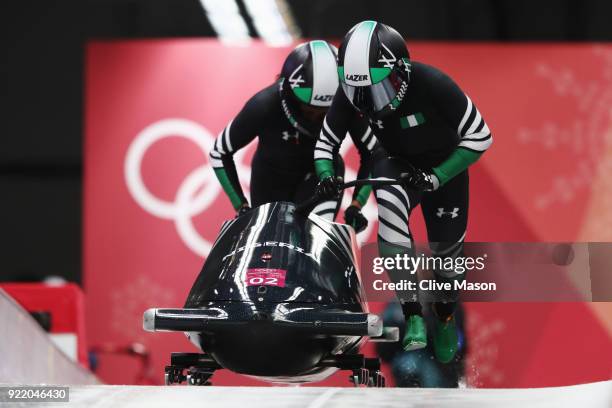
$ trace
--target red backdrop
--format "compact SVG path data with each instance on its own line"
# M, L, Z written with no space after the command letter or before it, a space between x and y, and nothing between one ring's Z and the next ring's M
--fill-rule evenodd
M146 334L141 328L142 313L147 307L181 307L222 221L234 213L208 167L207 152L213 139L252 94L274 81L289 50L256 44L247 47L226 47L212 40L140 41L96 42L88 45L86 67L86 117L84 221L84 274L87 305L88 338L92 345L140 341L152 350L155 374L160 380L171 351L195 350L182 335L173 333ZM471 179L471 202L468 241L515 241L612 240L611 184L605 177L612 168L612 46L596 45L481 45L412 43L412 58L435 65L449 73L478 105L494 135L494 146L474 167ZM471 350L468 360L468 384L485 387L517 387L563 385L612 378L611 315L610 304L497 304L467 304ZM103 357L98 374L108 383L132 382L138 365L122 357ZM248 189L249 164L254 146L250 145L238 159L240 174ZM216 384L260 384L254 380L220 371ZM357 158L353 148L347 145L346 157L349 171L356 171ZM412 224L417 239L424 239L423 222L417 214ZM347 385L344 373L327 380L323 385ZM375 240L375 222L360 239ZM373 222L377 210L371 201L367 213Z

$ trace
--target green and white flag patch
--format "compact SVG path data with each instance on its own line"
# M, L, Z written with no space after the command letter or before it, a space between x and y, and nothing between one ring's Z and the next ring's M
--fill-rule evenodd
M413 114L403 117L400 118L400 124L402 129L405 129L411 127L415 127L424 123L425 119L422 113L417 113Z

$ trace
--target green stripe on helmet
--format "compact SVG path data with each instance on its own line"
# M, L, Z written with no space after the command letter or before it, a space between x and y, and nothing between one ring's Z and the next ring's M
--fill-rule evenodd
M338 71L339 80L342 82L344 82L344 67L339 65L337 69Z
M375 27L377 24L377 22L372 20L366 20L362 22L358 28L358 30L364 30L368 31L369 35L369 38L371 38L373 32Z
M326 41L318 40L310 41L312 60L312 93L310 99L310 104L314 106L323 107L328 107L331 103L331 99L335 93L339 85L338 80L333 74L333 70L337 68L337 60L334 53Z
M379 83L380 82L388 76L389 76L391 72L391 68L381 67L383 68L371 67L370 70L371 80L373 84Z
M294 93L297 97L299 99L303 102L309 104L311 100L312 94L312 88L304 87L297 87L292 89Z

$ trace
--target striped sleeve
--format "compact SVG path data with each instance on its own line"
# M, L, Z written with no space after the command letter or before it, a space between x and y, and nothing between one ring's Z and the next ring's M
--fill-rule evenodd
M264 109L267 104L267 95L263 90L249 100L238 114L220 133L215 140L209 154L209 161L222 187L230 200L233 207L238 209L247 202L240 184L233 156L236 152L249 143L256 137L265 118L266 112Z
M493 139L490 131L481 114L468 96L464 95L467 102L466 108L461 120L457 128L457 132L460 137L459 147L461 147L476 152L481 153L485 151L491 146Z
M344 137L345 136L339 137L340 134L344 135L346 132L337 134L328 126L328 118L327 115L324 119L322 128L316 143L314 151L314 162L317 175L321 180L327 177L335 176L335 172L333 162L334 157L338 154L340 146Z
M365 130L359 139L359 142L354 143L359 147L363 146L363 151L366 152L371 153L376 145L377 140L374 134L368 125ZM360 148L360 153L362 150Z
M230 201L234 209L238 210L241 206L247 202L240 184L233 156L235 152L234 146L231 139L232 131L232 125L233 121L230 121L228 125L224 128L215 140L209 155L209 160L217 178ZM238 148L243 146L242 142L238 147Z
M351 137L359 153L360 159L360 165L358 170L357 179L363 179L368 178L370 174L371 160L372 154L377 145L377 140L366 119L359 121L354 121L350 131ZM372 189L370 185L365 185L354 189L353 196L353 200L358 202L363 207L367 201L371 193Z
M322 128L316 143L314 151L314 159L317 176L321 179L335 175L333 163L334 156L338 153L341 144L345 136L349 130L349 124L355 112L344 95L343 91L339 88L336 93L329 109L324 119Z
M333 156L337 153L342 142L343 137L341 138L336 135L330 128L327 122L327 116L323 122L323 126L321 130L320 134L315 146L314 158L315 160L322 159L333 160Z
M458 145L445 161L432 169L442 186L451 179L465 170L479 159L482 154L491 146L493 140L491 132L480 112L472 101L450 77L433 67L425 66L423 75L434 99L434 103L451 128L457 132L458 138Z
M215 169L224 167L223 164L223 160L224 156L229 156L233 155L234 151L232 147L231 140L230 138L232 121L230 121L228 125L221 132L216 139L210 152L210 162L211 166Z

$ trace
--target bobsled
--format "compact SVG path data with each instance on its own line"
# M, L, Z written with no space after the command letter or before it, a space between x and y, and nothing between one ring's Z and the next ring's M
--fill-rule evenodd
M223 369L277 383L301 383L321 381L339 370L350 370L349 379L355 385L383 387L385 383L378 358L367 358L358 352L365 341L398 341L398 328L384 328L380 317L369 312L361 283L355 232L350 226L328 221L290 202L273 202L254 208L247 213L224 223L200 272L191 289L183 308L152 308L144 312L143 325L146 331L182 331L202 353L171 353L170 364L165 367L165 384L186 383L193 385L208 385L215 371Z

